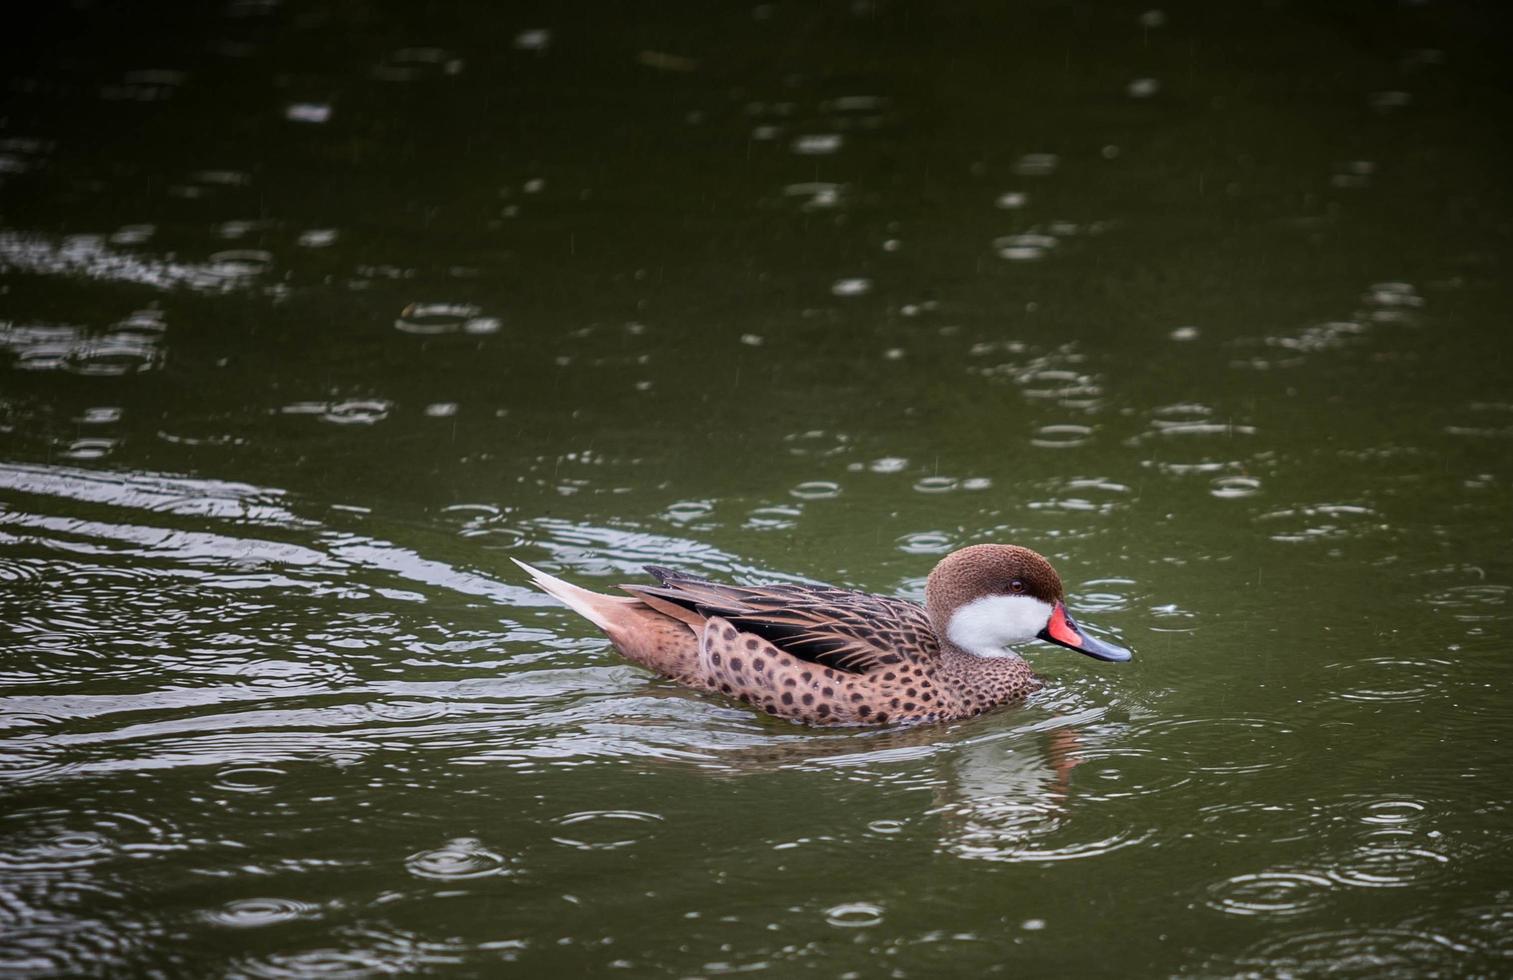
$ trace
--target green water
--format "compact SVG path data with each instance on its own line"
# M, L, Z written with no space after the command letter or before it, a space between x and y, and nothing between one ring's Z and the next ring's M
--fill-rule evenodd
M9 41L0 146L0 973L17 976L716 975L1500 975L1513 972L1513 721L1507 667L1513 652L1513 472L1507 18L1495 4L771 4L469 5L235 0L221 5L39 5ZM1132 664L1102 664L1039 643L1025 650L1049 685L1028 704L957 724L901 730L808 730L677 688L617 659L593 628L525 585L512 556L597 589L637 577L646 562L739 581L806 578L916 598L939 555L981 540L1028 544L1053 558L1078 616L1136 651Z

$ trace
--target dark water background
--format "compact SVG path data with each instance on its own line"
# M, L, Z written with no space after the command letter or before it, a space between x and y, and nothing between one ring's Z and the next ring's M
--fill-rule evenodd
M1508 15L1498 3L702 3L528 4L235 0L227 4L19 4L7 35L0 171L0 973L305 976L401 973L891 975L1498 975L1513 972L1513 709L1509 703L1513 577L1513 402ZM964 723L902 731L807 731L680 690L618 661L589 626L524 586L510 556L603 588L654 562L744 581L796 576L914 597L939 554L986 539L1031 545L1057 561L1080 615L1136 649L1124 667L1040 647L1027 651L1050 684L1032 703Z

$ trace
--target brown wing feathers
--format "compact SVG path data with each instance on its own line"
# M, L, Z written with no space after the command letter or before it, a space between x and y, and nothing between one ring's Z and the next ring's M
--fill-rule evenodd
M800 659L854 673L863 673L903 661L898 649L907 644L932 654L938 647L924 610L905 601L823 586L799 585L735 586L709 582L660 567L648 566L646 570L658 580L661 586L625 585L624 590L665 611L669 605L706 617L719 616L739 629L759 636L788 653Z

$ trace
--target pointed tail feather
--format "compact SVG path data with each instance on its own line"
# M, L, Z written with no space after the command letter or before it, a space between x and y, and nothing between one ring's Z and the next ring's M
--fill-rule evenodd
M607 633L615 628L616 613L620 607L639 604L634 598L604 595L576 586L533 567L522 561L512 558L515 563L530 575L533 583L544 592L554 597Z

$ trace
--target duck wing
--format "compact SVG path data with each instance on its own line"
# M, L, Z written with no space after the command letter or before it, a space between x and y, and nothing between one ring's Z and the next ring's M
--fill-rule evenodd
M927 661L939 655L939 644L924 609L904 600L819 585L789 584L742 586L710 582L654 565L645 569L659 581L660 586L626 585L621 588L634 595L670 603L703 617L719 616L743 631L758 635L782 650L802 660L860 675L907 662Z

